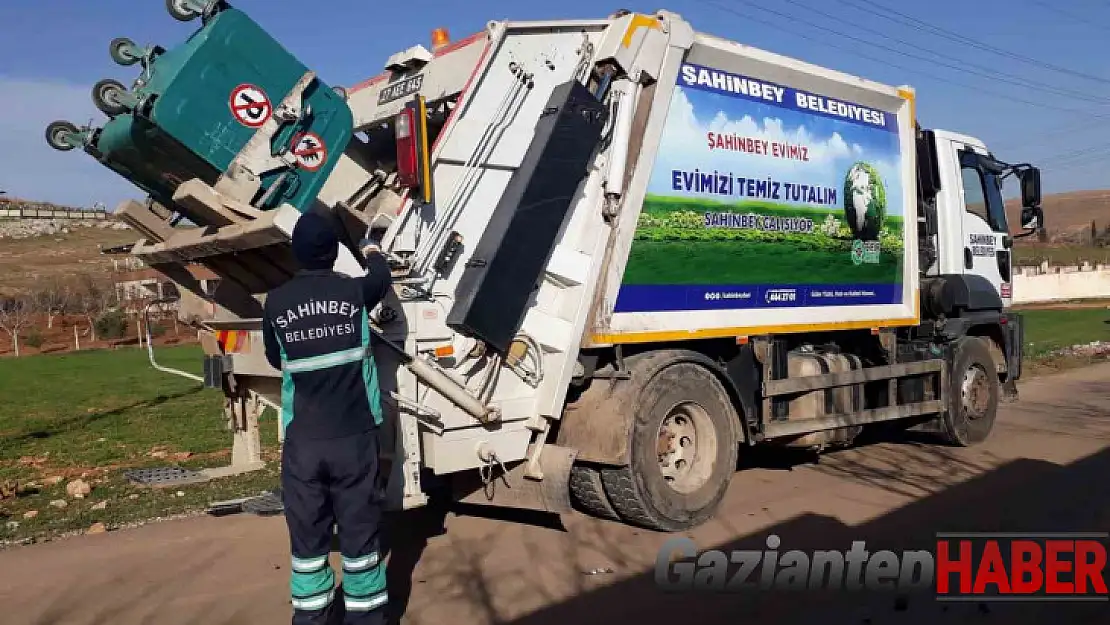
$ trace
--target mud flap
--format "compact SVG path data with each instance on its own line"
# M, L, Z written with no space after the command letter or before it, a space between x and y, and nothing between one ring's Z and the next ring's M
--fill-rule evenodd
M450 477L454 500L461 503L509 508L534 510L556 514L564 514L572 512L569 488L570 471L577 455L577 450L550 444L544 444L539 462L544 477L541 481L527 478L528 461L524 460L503 466L499 464L493 466L487 475L491 478L486 485L479 470L467 471Z
M1018 397L1017 380L1021 378L1024 355L1024 320L1021 314L1011 312L1006 315L1006 322L1003 326L1006 340L1007 379L1001 390L1003 401L1009 402L1016 401Z

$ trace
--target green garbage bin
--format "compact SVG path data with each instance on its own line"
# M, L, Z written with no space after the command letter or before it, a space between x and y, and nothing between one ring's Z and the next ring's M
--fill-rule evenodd
M164 203L180 183L194 177L213 184L308 69L243 12L228 7L212 17L185 42L156 56L132 92L139 105L132 111L113 117L96 134L89 151L100 161ZM286 202L303 211L309 208L353 134L353 116L344 98L317 78L305 90L302 101L308 112L301 120L283 126L270 145L274 154L283 148L292 150L298 164L282 179L280 170L262 175L263 195L274 183L281 183L259 208L270 209Z

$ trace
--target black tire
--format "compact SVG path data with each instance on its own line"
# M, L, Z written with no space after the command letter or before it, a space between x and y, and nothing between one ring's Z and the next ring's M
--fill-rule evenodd
M703 523L714 515L736 469L738 446L736 439L738 417L728 394L719 380L705 367L689 362L677 362L664 367L646 385L637 401L638 407L633 419L629 453L630 464L626 467L601 469L601 478L610 502L623 521L648 529L671 532L687 530ZM679 435L679 448L682 440L690 441L684 452L692 454L684 469L675 470L680 477L671 482L664 476L660 455L661 428L669 416L686 434ZM691 442L691 426L696 433ZM680 459L672 463L679 468Z
M109 45L109 54L113 61L120 65L125 66L133 65L139 62L141 58L132 54L136 46L134 42L129 38L114 38Z
M576 465L572 468L569 480L569 487L572 500L576 507L587 514L607 520L617 521L621 520L606 495L599 470L593 467L580 465Z
M175 20L183 22L189 22L201 16L199 12L194 11L184 6L181 0L166 0L165 2L167 11Z
M66 141L64 136L75 134L79 131L75 125L66 121L56 121L49 124L46 129L45 134L46 141L53 149L61 151L69 151L75 148L76 146Z
M1000 399L1000 382L992 356L983 339L975 337L966 337L957 342L950 375L949 404L942 421L945 441L951 445L966 447L976 445L986 440L993 428Z
M121 83L113 79L103 79L95 84L93 88L92 96L94 104L101 112L110 117L114 117L128 111L121 101L121 97L127 93L127 88Z

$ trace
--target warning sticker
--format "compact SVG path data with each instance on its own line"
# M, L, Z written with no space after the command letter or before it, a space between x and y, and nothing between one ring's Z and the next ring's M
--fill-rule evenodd
M311 171L317 171L327 160L327 150L324 141L315 133L310 132L299 135L294 139L292 153L298 164L304 169Z
M259 88L250 84L241 84L232 91L229 102L232 113L236 120L248 127L255 128L261 127L269 118L272 112L272 106L266 94Z

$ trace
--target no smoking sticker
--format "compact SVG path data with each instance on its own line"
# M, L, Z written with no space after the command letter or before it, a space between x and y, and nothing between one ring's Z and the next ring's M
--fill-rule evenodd
M292 154L301 168L311 171L317 171L327 160L327 150L324 142L319 135L310 132L300 135L294 139Z
M272 112L272 106L266 94L259 88L250 84L241 84L232 91L229 102L232 114L239 122L248 127L255 128L261 127L269 118Z

